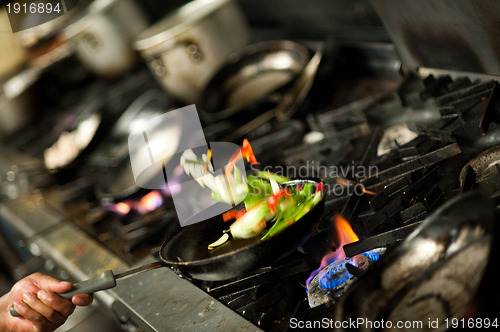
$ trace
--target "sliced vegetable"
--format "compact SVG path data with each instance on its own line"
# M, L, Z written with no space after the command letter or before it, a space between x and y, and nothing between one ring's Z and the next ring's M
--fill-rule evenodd
M314 188L312 183L306 183L303 188L300 194L302 197L307 197L311 196L314 192Z
M182 153L180 160L180 165L184 168L185 174L193 177L203 188L208 187L212 192L212 199L230 204L235 205L242 201L246 196L248 192L248 187L245 179L239 169L234 165L231 166L231 172L234 168L234 173L232 172L226 173L226 177L222 174L214 175L214 170L212 164L210 163L211 155L211 150L208 150L207 154L203 154L200 160L191 149L187 149Z
M225 222L227 222L231 220L240 218L244 213L245 215L246 211L245 209L241 210L236 210L232 209L226 212L222 215L224 223Z
M261 239L263 240L276 234L280 232L298 220L302 217L308 212L321 200L322 196L322 191L319 191L312 196L311 196L304 202L295 206L294 208L290 207L281 210L282 212L276 216L273 226L269 230Z
M282 198L288 196L292 197L291 196L290 192L286 189L280 189L278 192L270 196L267 200L268 207L271 212L275 213L276 208L280 203ZM280 208L283 209L283 206L282 208L280 204Z
M237 238L244 239L253 237L259 234L266 226L266 217L269 213L268 205L263 202L261 202L248 211L242 216L238 219L230 226L230 230L233 238Z
M291 178L290 178L273 173L269 171L260 171L256 173L257 177L268 180L269 181L272 179L279 183L283 183L286 182L291 181Z
M228 163L223 174L215 174L211 162L211 149L199 160L192 150L186 150L181 157L181 164L187 174L195 178L201 186L211 188L213 200L235 205L244 202L245 209L237 210L233 209L226 212L222 215L224 222L236 219L226 232L231 232L233 239L245 239L264 234L263 240L280 232L297 221L313 208L321 199L323 195L323 183L319 183L316 187L310 182L303 185L285 187L290 178L267 171L261 171L245 177L236 165L237 161L244 158L253 165L257 163L255 156L248 140L244 140L241 148L233 154ZM229 234L224 234L221 238L208 246L212 249L225 243L230 238Z
M248 193L244 201L246 209L249 210L252 206L265 200L268 196L272 194L272 189L270 183L267 181L252 175L248 175L247 178L248 189Z
M315 191L316 193L321 191L323 187L323 183L321 182L320 182L317 187Z
M229 235L228 233L224 233L218 240L208 245L208 249L211 250L215 248L220 246L225 243L229 240Z
M272 189L274 195L278 194L280 192L280 188L278 183L274 178L270 178L270 182Z

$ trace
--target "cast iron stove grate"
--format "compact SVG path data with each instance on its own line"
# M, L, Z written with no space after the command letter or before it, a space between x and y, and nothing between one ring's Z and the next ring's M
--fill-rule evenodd
M290 171L300 169L302 173L287 175L321 177L331 188L344 188L343 192L327 196L324 218L317 233L295 253L271 267L266 267L243 277L223 282L190 281L244 317L265 330L289 330L291 319L302 320L332 318L335 305L331 303L310 308L304 284L307 277L318 266L321 259L328 251L338 246L333 223L335 210L349 221L361 240L344 246L345 253L350 257L378 247L394 247L446 201L473 187L491 187L470 168L465 171L462 189L459 181L460 173L467 162L482 151L500 144L498 132L498 85L497 81L473 82L466 77L453 80L447 76L437 78L430 76L422 80L410 75L395 93L379 98L369 98L326 112L310 115L307 120L310 132L305 135L304 143L284 150L282 160L273 168ZM383 136L393 127L402 123L407 125L402 131L411 138ZM377 174L359 172L360 167L366 167L377 166ZM489 181L498 182L499 167L495 168ZM344 174L328 174L333 168L337 170L344 169ZM365 191L356 193L348 188L357 186ZM499 191L497 187L488 194L497 197ZM380 154L381 144L387 151Z

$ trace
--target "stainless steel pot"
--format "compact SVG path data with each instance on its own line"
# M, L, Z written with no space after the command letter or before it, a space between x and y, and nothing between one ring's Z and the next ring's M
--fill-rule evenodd
M240 50L247 45L250 39L249 29L245 19L238 5L232 0L194 0L180 8L139 35L135 43L135 49L139 51L147 62L151 70L167 92L176 98L189 103L196 102L209 79L220 65L226 61L229 54Z
M138 34L147 28L148 24L145 15L133 0L97 0L92 3L76 20L65 28L63 34L69 40L76 55L84 66L99 76L108 77L114 77L119 76L131 69L137 59L136 54L132 47L132 42Z

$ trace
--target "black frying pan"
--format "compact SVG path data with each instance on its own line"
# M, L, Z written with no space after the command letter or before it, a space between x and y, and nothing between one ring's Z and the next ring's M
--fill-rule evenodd
M139 194L143 192L136 182L134 178L129 158L129 151L127 147L128 138L134 129L151 119L165 113L168 108L168 101L164 93L156 89L151 89L146 91L133 101L123 113L113 126L108 134L107 140L102 146L98 153L94 154L94 163L101 166L101 180L96 184L95 193L97 198L108 203L121 201L135 194ZM115 151L117 146L121 147L118 153ZM110 164L110 154L114 162Z
M210 123L225 119L236 120L240 122L245 122L264 110L272 109L281 99L281 95L300 74L310 58L308 48L298 43L285 40L277 40L275 41L265 41L247 46L242 52L237 54L218 70L209 81L203 92L199 102L199 114L202 120Z
M220 216L211 220L199 223L184 228L160 249L160 257L163 261L180 269L196 279L207 280L224 280L236 277L276 261L297 249L313 234L317 227L323 212L325 194L323 199L303 217L280 233L265 240L260 240L259 236L250 239L242 240L231 239L222 246L212 251L207 250L208 245L221 237L222 231L229 228L229 224L223 222ZM286 184L297 186L311 180L294 180Z
M164 242L160 249L160 261L145 265L116 275L110 270L105 271L96 277L73 285L73 290L59 295L69 299L76 294L85 293L90 293L115 287L117 280L157 268L170 265L177 267L194 278L204 280L226 280L270 264L291 253L307 241L317 228L323 214L326 192L323 185L323 199L300 219L277 234L262 241L259 236L245 240L230 240L219 249L211 253L208 249L208 245L218 239L222 234L222 230L229 228L229 224L223 222L220 215L209 220L185 227L170 240ZM284 184L286 186L300 186L311 181L315 187L320 183L313 180L293 180ZM20 316L12 305L10 311L13 316Z

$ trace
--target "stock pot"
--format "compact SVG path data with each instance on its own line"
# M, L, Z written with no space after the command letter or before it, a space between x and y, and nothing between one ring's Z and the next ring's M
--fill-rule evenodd
M241 10L233 0L194 0L179 8L139 35L134 44L135 49L140 52L155 76L166 91L174 98L190 103L197 102L203 88L218 67L227 60L229 54L240 50L248 44L250 38L249 29Z
M133 0L97 0L91 4L70 24L64 29L63 34L70 44L76 55L83 65L96 75L104 77L118 77L131 69L137 60L136 53L132 47L132 42L139 33L146 29L148 23L145 15Z

